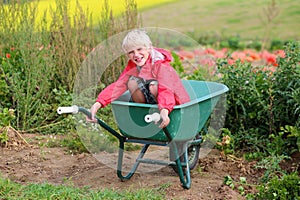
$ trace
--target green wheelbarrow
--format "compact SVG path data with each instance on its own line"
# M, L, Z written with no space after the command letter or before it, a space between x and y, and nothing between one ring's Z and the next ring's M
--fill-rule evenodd
M171 166L178 175L183 188L188 189L191 187L191 182L190 171L197 165L199 158L200 147L203 140L202 134L210 117L210 116L221 96L229 90L224 84L214 82L187 80L181 80L190 96L191 101L184 104L175 106L173 110L170 114L170 124L165 128L161 129L154 121L159 120L159 111L157 105L136 103L130 101L130 95L128 91L123 94L120 98L112 102L112 109L119 131L115 130L109 126L102 120L96 117L98 124L116 137L119 141L119 150L117 168L117 176L123 181L130 179L134 175L140 163L149 164L164 165ZM143 144L143 146L130 171L125 176L122 171L124 146L126 142ZM144 157L150 145L164 146L169 148L169 160L157 160ZM59 114L66 113L76 113L81 112L88 116L92 115L84 107L72 106L70 107L60 107L56 110Z

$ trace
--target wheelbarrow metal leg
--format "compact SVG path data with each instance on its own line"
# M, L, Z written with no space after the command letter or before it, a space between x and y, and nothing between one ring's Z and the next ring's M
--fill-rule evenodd
M184 165L186 166L185 169L185 175L183 174L183 170L179 171L180 179L182 184L185 189L190 189L191 183L190 172L190 168L188 158L188 152L186 148L186 151L184 153ZM180 158L177 159L180 160ZM181 167L182 169L182 166Z
M178 173L181 184L182 182L182 187L186 189L190 189L191 184L190 171L188 160L188 155L186 146L184 149L185 149L184 154L184 160L185 161L181 162L180 157L178 152L178 148L176 144L173 142L172 141L173 148L175 152L176 160L175 159L176 166L178 170ZM185 174L183 171L183 165L185 169Z
M133 176L137 169L140 163L140 159L143 158L143 157L149 146L149 144L145 144L139 154L136 160L136 161L128 174L124 176L122 174L122 168L124 153L124 140L120 140L119 151L118 161L117 170L117 174L119 178L123 181L130 179Z
M185 144L184 149L184 163L181 162L177 145L176 146L176 142L172 141L173 139L167 128L163 128L164 132L170 143L170 144L174 150L176 160L175 161L177 167L180 180L180 181L182 184L183 188L188 189L190 189L191 181L190 176L190 172L188 160L187 145L188 144ZM185 175L183 171L183 170L183 166L185 166Z

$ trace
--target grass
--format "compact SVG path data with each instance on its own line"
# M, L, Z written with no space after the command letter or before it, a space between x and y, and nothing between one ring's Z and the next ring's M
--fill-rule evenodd
M184 1L177 1L150 9L144 9L141 13L144 25L149 27L156 26L166 28L174 29L185 33L190 32L216 32L221 34L234 35L239 35L244 38L262 38L266 30L265 27L261 20L266 17L265 9L271 0L267 1L251 0L246 1L228 0L216 0L212 1L206 0L186 0ZM279 10L279 16L274 19L274 25L271 30L271 38L290 39L299 39L300 15L298 0L276 0Z
M157 27L173 29L184 33L193 32L199 33L208 32L215 32L226 36L231 35L238 35L244 38L262 38L266 32L266 27L263 23L263 19L265 19L266 15L265 11L268 4L270 4L271 0L266 1L252 0L245 1L227 0L216 0L212 1L206 0L187 0L183 1L177 0L136 0L138 10L142 18L143 26L148 27ZM275 0L279 9L279 14L274 20L274 26L271 27L271 38L286 39L300 39L298 28L300 25L300 13L297 0ZM79 0L79 3L85 12L92 13L93 21L96 25L101 17L101 12L104 2L97 0ZM56 0L40 0L38 7L38 18L42 17L44 11L48 11L47 19L50 19L50 7L54 8ZM125 0L108 0L113 13L117 16L125 12ZM70 1L70 14L75 11L76 5L76 0Z
M146 199L152 200L159 199L164 199L161 193L155 190L143 189L132 191L128 190L124 191L116 191L112 189L97 190L92 190L86 187L82 188L76 188L72 186L60 185L55 186L47 183L37 184L29 183L28 185L24 185L18 184L6 179L0 177L0 199L12 199L20 200L43 199L56 199L62 200L66 199L70 200L75 199L96 199L94 200L103 199L115 199L113 200L122 199L133 199L131 200Z

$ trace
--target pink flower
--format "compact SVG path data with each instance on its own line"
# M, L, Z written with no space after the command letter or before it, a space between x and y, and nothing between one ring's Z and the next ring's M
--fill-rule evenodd
M211 48L208 48L205 50L206 54L210 54L213 55L217 52L215 50Z
M282 58L285 58L286 54L285 56L285 51L283 50L278 50L274 52L274 54Z
M82 53L81 54L81 58L84 59L86 58L86 56L84 52Z
M276 55L271 53L267 51L263 51L262 53L261 51L261 58L265 60L269 66L270 65L276 66L277 65L276 60Z
M178 55L181 57L188 59L193 59L194 58L194 54L191 52L183 50L182 50L178 52Z
M229 58L228 60L227 58L227 61L229 65L232 65L236 62L234 60Z
M234 51L231 55L231 58L234 60L240 60L241 62L245 62L244 61L246 58L246 53L237 51L235 53Z
M245 55L248 55L248 57L252 58L252 61L257 60L261 59L260 58L260 56L255 50L251 49L247 49L243 51L247 54Z
M216 51L214 56L216 57L214 58L225 58L226 56L226 51L222 50L220 51Z
M202 56L206 54L205 50L203 49L197 49L193 51L196 57L197 56Z
M12 57L11 56L8 52L6 55L7 60L8 59Z
M215 66L216 63L215 62L211 57L207 56L208 57L203 57L200 59L199 59L198 63L203 66Z

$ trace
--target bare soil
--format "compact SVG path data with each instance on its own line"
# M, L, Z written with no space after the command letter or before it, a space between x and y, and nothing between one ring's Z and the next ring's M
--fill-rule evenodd
M137 173L129 180L125 182L120 181L115 170L100 162L91 154L86 153L75 155L70 154L65 148L56 148L40 147L37 142L41 142L34 139L39 135L29 134L22 134L23 139L31 142L17 142L15 138L13 144L0 147L0 172L1 176L22 184L35 183L45 183L71 185L77 187L82 187L87 186L93 189L136 190L142 188L163 189L166 194L166 199L246 199L237 190L223 184L224 177L228 175L238 182L240 177L246 177L248 184L256 184L262 173L254 168L255 162L246 162L245 160L233 157L225 157L217 150L212 150L206 157L199 160L199 164L197 168L191 172L191 176L192 184L189 190L182 188L178 176L171 167L165 167L153 172L145 173ZM247 191L255 192L255 188L250 186L244 187Z

